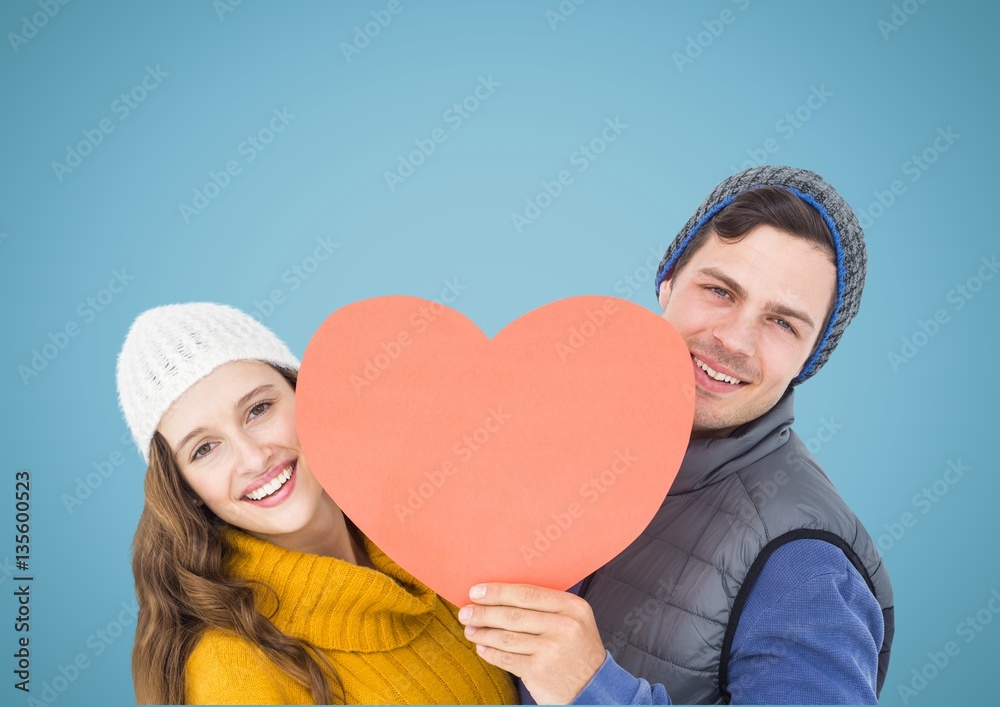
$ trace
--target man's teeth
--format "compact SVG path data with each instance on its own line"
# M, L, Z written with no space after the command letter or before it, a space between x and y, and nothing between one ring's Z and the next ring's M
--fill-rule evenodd
M716 371L695 356L695 361L702 370L706 372L708 376L716 380L729 383L733 385L737 385L744 381Z
M247 498L257 501L262 499L272 494L284 485L291 476L293 467L289 466L286 470L273 479L268 483L261 487L247 494Z

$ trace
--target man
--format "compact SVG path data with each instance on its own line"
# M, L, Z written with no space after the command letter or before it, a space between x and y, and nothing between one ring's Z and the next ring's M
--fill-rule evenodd
M619 556L584 581L577 595L535 587L497 583L473 586L460 618L485 659L516 674L536 701L556 703L875 703L885 677L893 633L893 589L872 540L792 429L794 388L820 370L858 309L867 264L862 230L848 204L817 174L796 168L763 166L728 177L712 192L666 251L656 281L660 306L690 348L697 390L692 438L677 478L649 527Z

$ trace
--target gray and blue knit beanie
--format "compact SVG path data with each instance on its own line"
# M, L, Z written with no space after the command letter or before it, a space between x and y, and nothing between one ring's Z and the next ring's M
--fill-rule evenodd
M831 316L815 350L791 385L797 385L815 374L828 359L859 307L866 274L867 260L863 231L852 209L834 189L818 175L810 171L784 166L761 166L737 173L727 178L716 187L688 221L667 250L660 264L655 282L655 288L658 295L661 282L669 278L679 257L701 228L740 193L747 190L768 185L785 188L817 210L830 230L835 248L837 275L837 297Z

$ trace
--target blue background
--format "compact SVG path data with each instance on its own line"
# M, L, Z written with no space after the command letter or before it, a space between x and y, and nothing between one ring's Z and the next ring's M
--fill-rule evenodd
M656 310L651 270L674 235L715 184L749 163L790 164L816 170L838 188L867 224L868 282L861 311L826 368L799 389L796 427L880 544L896 590L897 633L883 703L927 704L987 697L1000 646L1000 619L987 607L1000 579L993 542L999 477L994 463L997 377L993 372L1000 279L981 263L997 255L994 180L997 145L997 6L968 2L584 2L518 2L402 2L396 15L382 2L28 2L17 0L0 9L3 116L0 228L0 300L3 304L4 484L0 549L0 693L9 705L28 699L13 687L13 491L15 470L30 469L32 480L32 697L56 684L56 704L134 701L130 673L132 582L128 549L141 508L143 463L129 443L115 394L114 362L128 326L140 311L164 303L210 299L255 312L299 355L324 316L352 300L397 293L437 299L451 280L465 288L453 304L491 335L522 314L549 301L579 294L615 294ZM565 168L574 180L520 233L511 219ZM404 181L389 186L385 175L438 128L446 138ZM615 118L628 127L581 171L572 156ZM180 213L231 159L241 168L195 215ZM474 92L482 76L495 87L458 125L445 112ZM69 171L55 167L105 120L112 129ZM942 670L924 667L951 640L960 650ZM239 145L261 131L272 140L253 156ZM324 237L337 245L325 262L309 260ZM963 635L958 624L979 612L982 631ZM950 460L970 468L953 484L944 475ZM278 133L266 134L275 110L291 115ZM121 100L146 78L127 113ZM374 12L389 23L363 34ZM940 309L947 322L919 334ZM918 692L912 670L932 676ZM82 653L87 668L66 669ZM117 273L128 285L107 290ZM917 498L928 487L934 503Z

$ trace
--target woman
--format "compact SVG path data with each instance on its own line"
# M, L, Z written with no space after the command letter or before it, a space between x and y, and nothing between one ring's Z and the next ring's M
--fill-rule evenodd
M118 359L117 377L120 406L147 465L145 505L134 540L133 567L140 609L133 655L133 675L138 703L514 703L517 696L508 674L480 660L456 618L456 609L394 563L354 527L312 475L300 449L294 423L295 389L298 361L275 335L243 312L215 303L159 306L140 315L132 325Z

